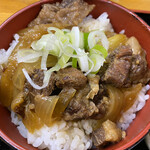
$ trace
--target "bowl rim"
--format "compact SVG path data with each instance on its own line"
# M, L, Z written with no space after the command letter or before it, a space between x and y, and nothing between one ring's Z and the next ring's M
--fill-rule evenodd
M133 148L140 140L146 136L146 135L150 130L150 121L143 130L135 137L127 143L123 145L119 148L115 149L117 150L121 150L124 149ZM37 2L36 2L25 7L15 13L3 22L0 26L0 30L2 30L5 26L5 25L11 21L17 16L23 12L35 6L50 2L55 2L55 0L42 0ZM150 26L141 18L136 14L127 8L109 0L97 0L100 1L111 4L112 5L123 10L127 13L131 15L137 19L143 26L144 24L144 26L149 33L150 33ZM6 141L7 144L14 147L15 148L19 149L20 150L28 150L24 148L20 145L11 139L0 129L0 138L5 141Z

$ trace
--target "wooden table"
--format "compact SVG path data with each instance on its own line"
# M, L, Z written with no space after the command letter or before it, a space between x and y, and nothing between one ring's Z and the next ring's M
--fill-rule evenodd
M19 10L35 2L40 1L38 0L0 0L0 24L4 22L6 19Z
M21 9L26 6L38 1L40 0L0 0L0 25L3 22L9 17L17 11ZM118 3L128 8L136 11L140 11L140 12L144 10L146 12L150 12L150 0L111 0Z
M150 0L112 0L112 1L124 6L124 7L128 7L127 8L132 10L136 12L149 13L150 15Z

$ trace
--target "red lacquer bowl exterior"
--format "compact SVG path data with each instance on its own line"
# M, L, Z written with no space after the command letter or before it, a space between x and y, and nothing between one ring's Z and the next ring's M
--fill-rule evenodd
M109 14L109 17L114 28L116 32L120 32L123 29L125 29L125 34L129 37L133 35L137 38L144 49L146 50L147 54L148 65L150 66L150 29L148 25L135 14L123 7L119 5L109 1L105 0L87 0L87 2L91 4L92 3L96 4L96 6L92 13L93 17L98 17L101 13L106 12ZM9 44L13 38L13 34L18 32L21 29L25 28L29 22L35 18L40 10L42 4L49 2L52 3L57 1L55 0L44 0L31 5L23 9L12 16L7 20L0 26L0 48L8 48ZM125 139L118 143L107 148L107 150L123 150L128 148L135 144L137 142L149 131L150 127L150 119L149 115L150 111L150 100L148 100L145 106L141 111L137 113L137 117L136 118L130 126L127 131L127 135ZM16 127L16 126L11 123L10 114L10 112L5 108L0 105L0 135L6 142L20 150L36 150L36 148L33 148L31 145L27 144L26 139L23 138L19 133Z

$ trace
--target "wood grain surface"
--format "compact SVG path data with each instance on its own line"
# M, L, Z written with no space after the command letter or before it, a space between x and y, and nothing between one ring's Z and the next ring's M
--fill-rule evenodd
M16 12L25 7L35 2L40 1L38 0L0 0L0 24L4 22L5 20Z
M0 24L6 20L6 19L19 10L35 2L40 1L38 0L0 0ZM147 13L150 13L150 0L111 0L122 5L128 8L136 11L137 12L143 12L143 11Z
M132 10L136 12L145 13L149 13L150 15L150 0L110 0L124 6L125 7Z

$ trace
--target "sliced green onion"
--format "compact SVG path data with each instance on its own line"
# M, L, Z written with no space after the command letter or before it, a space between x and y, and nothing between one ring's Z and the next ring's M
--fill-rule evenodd
M69 66L72 66L72 62L69 62L65 64L63 68L65 68Z
M95 31L93 31L89 33L88 40L88 45L91 50L97 43L97 42L101 41L102 44L105 49L108 50L109 46L109 43L107 38L104 32L103 32L99 30Z
M56 33L62 34L64 32L62 31L58 28L54 27L50 27L47 29L48 33L52 34L54 33L50 31L55 31L55 33L58 32Z
M58 63L61 67L62 69L64 67L69 60L70 58L70 56L65 55L67 54L62 54L62 55L58 61ZM72 55L74 50L70 47L66 47L65 49L66 53L68 53Z
M90 69L83 75L87 76L90 72L91 74L92 68L93 70L94 65L93 61L88 57L88 60L90 63L89 62L90 66L89 64Z
M29 75L25 68L22 69L22 70L27 80L32 86L34 88L39 90L44 88L48 85L49 81L49 80L46 81L48 82L44 82L42 86L40 86L34 83L33 81ZM49 74L49 78L46 79L51 79L50 78L51 74Z
M87 50L89 49L88 43L88 39L89 33L84 33L84 49Z
M78 58L78 63L80 68L82 72L87 72L89 70L89 66L88 57L87 55L83 56L82 56Z
M90 71L93 72L97 72L103 64L105 60L101 55L97 54L93 54L88 57L91 59L94 64L94 66L92 70Z
M65 34L71 32L69 29L62 29L62 30L64 33Z
M79 44L79 48L83 49L84 47L84 36L83 32L80 32L80 39Z
M43 70L47 70L47 60L49 52L47 51L43 51L43 53L41 63L41 69Z
M71 31L71 41L72 45L78 48L80 43L80 34L79 27L73 27Z
M79 48L75 48L73 45L69 44L65 47L64 48L63 54L64 52L64 54L73 58L77 58L85 55L84 51L83 51ZM67 52L67 47L73 48L71 49L77 53L78 54L72 54L71 52L71 54Z
M24 50L19 50L17 53L17 59L18 63L24 62L27 63L31 63L35 62L40 58L38 57L42 56L42 52L40 51L38 51L38 52L31 49L22 49Z
M101 54L102 54L104 58L106 58L108 54L107 50L102 46L97 44L90 50L90 54L94 53Z
M36 89L40 89L44 88L48 85L50 78L51 74L53 71L57 71L62 68L69 66L75 67L75 68L79 67L84 74L87 75L90 73L94 73L98 71L103 64L107 56L107 52L109 45L106 35L101 31L100 30L89 32L91 33L86 33L80 32L79 27L73 27L71 31L67 29L63 29L61 30L57 28L53 27L49 27L48 30L49 34L43 35L39 40L32 43L31 46L33 50L29 50L25 52L23 50L19 52L17 58L18 58L18 62L33 62L37 61L40 57L42 57L41 62L41 69L44 70L44 76L43 85L39 86L34 83L25 69L22 70L26 78L31 85ZM47 69L47 65L46 65L49 53L50 54L55 56L59 59L55 66L48 70ZM102 46L97 44L98 42L102 42ZM89 53L88 53L84 50L90 50Z
M77 68L77 58L72 58L72 67ZM77 54L75 50L73 53L75 56Z
M45 49L46 44L49 43L50 39L54 38L52 36L54 35L48 34L44 35L43 35L40 40L36 41L34 41L31 45L31 47L35 50L39 51L43 49L44 47Z
M43 84L44 85L40 86L34 83L30 76L29 75L25 68L22 69L23 72L27 80L32 86L34 88L40 90L44 88L48 85L52 72L57 71L61 68L60 67L59 65L56 65L50 69L49 70L44 72L44 77Z

